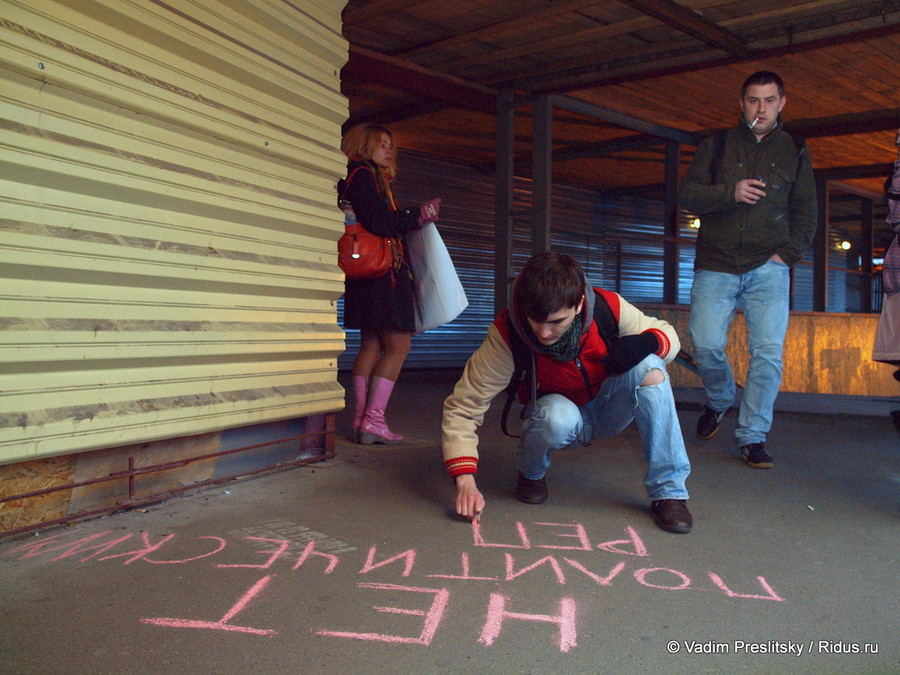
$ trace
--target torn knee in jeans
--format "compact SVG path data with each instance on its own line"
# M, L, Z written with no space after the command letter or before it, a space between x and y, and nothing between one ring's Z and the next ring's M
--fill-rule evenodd
M641 384L642 387L657 385L662 383L665 379L664 372L659 369L654 368L648 371Z

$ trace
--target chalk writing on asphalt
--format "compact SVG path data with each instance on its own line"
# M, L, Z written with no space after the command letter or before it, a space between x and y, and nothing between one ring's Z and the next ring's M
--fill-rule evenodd
M538 522L493 525L489 533L478 523L471 524L471 545L453 553L449 566L445 550L437 562L427 549L388 550L383 546L356 547L286 520L233 530L228 536L105 532L86 534L64 532L10 547L3 555L22 560L39 559L44 563L115 564L178 569L181 576L190 568L205 576L219 572L229 586L221 589L221 614L214 616L149 616L139 621L163 629L206 630L270 636L286 631L283 625L249 625L241 618L249 606L257 606L284 592L303 593L304 585L282 583L299 575L316 575L359 597L361 611L343 621L357 621L381 628L384 623L372 619L392 614L397 620L389 633L358 626L310 625L306 630L324 640L345 639L428 646L439 632L457 597L482 593L485 610L475 640L488 648L501 639L505 628L518 621L545 625L552 634L551 642L564 654L577 647L579 607L596 600L596 588L631 585L663 593L710 592L730 602L782 602L786 601L763 576L741 577L708 570L682 570L650 563L650 552L636 528L628 526L616 538L595 540L583 524ZM559 588L558 594L543 611L524 611L516 588L531 589L535 583ZM236 586L235 572L242 572L243 585Z

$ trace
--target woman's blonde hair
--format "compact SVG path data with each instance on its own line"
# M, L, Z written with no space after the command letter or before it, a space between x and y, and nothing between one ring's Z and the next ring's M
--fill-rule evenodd
M360 157L367 160L371 160L373 154L380 146L382 135L386 135L393 145L393 134L387 127L373 123L363 123L352 128L342 137L341 150L348 158ZM388 171L391 177L396 176L396 148L395 148Z

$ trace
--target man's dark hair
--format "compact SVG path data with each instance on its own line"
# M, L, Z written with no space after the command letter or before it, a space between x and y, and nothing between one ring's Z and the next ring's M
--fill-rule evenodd
M743 83L741 91L741 99L745 97L747 89L751 86L758 85L776 84L780 98L784 96L784 85L780 76L773 72L769 71L757 71L748 77Z
M584 296L586 283L584 273L580 265L569 256L555 253L544 253L531 258L519 274L515 283L513 301L518 313L537 322L543 322L551 314L561 310L576 307Z

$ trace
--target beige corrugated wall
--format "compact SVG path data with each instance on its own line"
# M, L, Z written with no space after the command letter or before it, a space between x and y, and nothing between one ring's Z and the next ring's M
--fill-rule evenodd
M343 391L336 381L336 361L345 344L334 306L343 289L343 276L336 265L335 242L342 228L333 188L346 163L339 151L340 126L347 116L347 101L339 92L339 72L348 55L341 31L342 0L22 0L0 0L0 463L184 435L336 410L343 407Z

